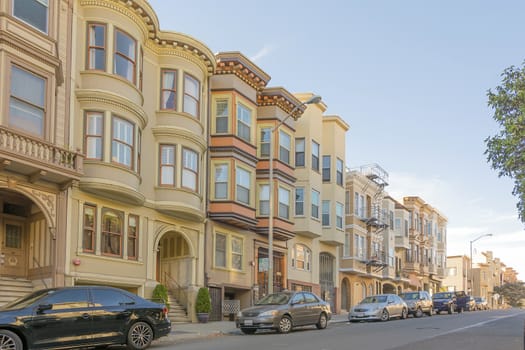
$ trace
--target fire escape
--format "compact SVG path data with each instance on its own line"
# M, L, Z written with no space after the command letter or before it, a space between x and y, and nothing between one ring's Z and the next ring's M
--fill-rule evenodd
M364 194L370 188L374 188L376 192L371 196L370 207L370 216L364 220L367 226L368 235L370 240L370 254L365 262L369 271L376 273L388 266L387 259L387 255L384 250L383 239L384 237L383 232L388 226L388 219L387 214L383 210L383 200L385 196L385 188L388 184L388 173L377 164L364 165L360 167L360 171L368 180L362 190Z

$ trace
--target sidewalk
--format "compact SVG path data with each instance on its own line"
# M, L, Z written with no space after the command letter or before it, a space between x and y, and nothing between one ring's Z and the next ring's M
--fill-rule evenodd
M178 323L172 324L172 330L170 334L155 341L158 344L175 343L198 338L203 338L227 335L240 335L243 333L236 326L234 321L214 321L216 322L200 323ZM348 314L345 312L341 312L340 314L332 315L332 319L329 321L328 328L330 324L348 322Z

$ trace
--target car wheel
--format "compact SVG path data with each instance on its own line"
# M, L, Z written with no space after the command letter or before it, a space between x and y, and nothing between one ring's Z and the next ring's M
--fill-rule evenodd
M21 350L23 349L23 345L21 340L19 336L13 332L6 330L0 330L0 348L2 349L17 350Z
M390 316L389 317L389 313L387 309L383 309L382 314L381 312L380 320L384 322L389 320Z
M328 320L327 322L327 317L325 313L321 313L320 317L319 318L318 323L316 325L317 328L320 329L325 329L327 326Z
M134 350L139 350L146 349L151 343L153 339L153 331L150 325L144 322L135 322L130 328L128 332L127 341L127 345L129 349Z
M283 334L288 333L290 332L293 326L292 321L292 319L288 316L284 315L279 322L278 328L278 332Z
M401 315L401 319L407 319L408 317L408 310L404 308L403 309Z
M256 329L246 328L241 328L241 332L248 335L254 334L256 331Z
M413 315L417 318L419 318L423 316L423 312L421 308L419 306L416 310L415 314Z

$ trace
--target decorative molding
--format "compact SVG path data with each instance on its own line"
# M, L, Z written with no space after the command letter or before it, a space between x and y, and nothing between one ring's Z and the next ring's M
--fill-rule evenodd
M39 190L33 189L31 193L35 196L34 197L38 199L41 204L45 207L53 218L55 218L56 214L55 210L56 206L56 199L57 201L56 195L48 194ZM53 227L56 225L49 225Z

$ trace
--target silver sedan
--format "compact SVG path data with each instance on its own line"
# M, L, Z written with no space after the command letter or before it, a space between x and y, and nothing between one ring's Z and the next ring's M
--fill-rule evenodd
M257 302L255 306L244 309L239 312L236 321L236 325L244 334L253 334L259 329L274 329L281 333L288 333L292 328L297 326L314 325L319 329L325 329L331 317L331 312L330 305L311 292L295 291L297 292L282 292L270 294Z
M406 319L408 314L408 308L406 303L398 296L394 294L382 294L378 295L374 295L366 297L358 304L353 307L349 313L349 322L357 322L371 320L387 321L394 317L404 319Z

